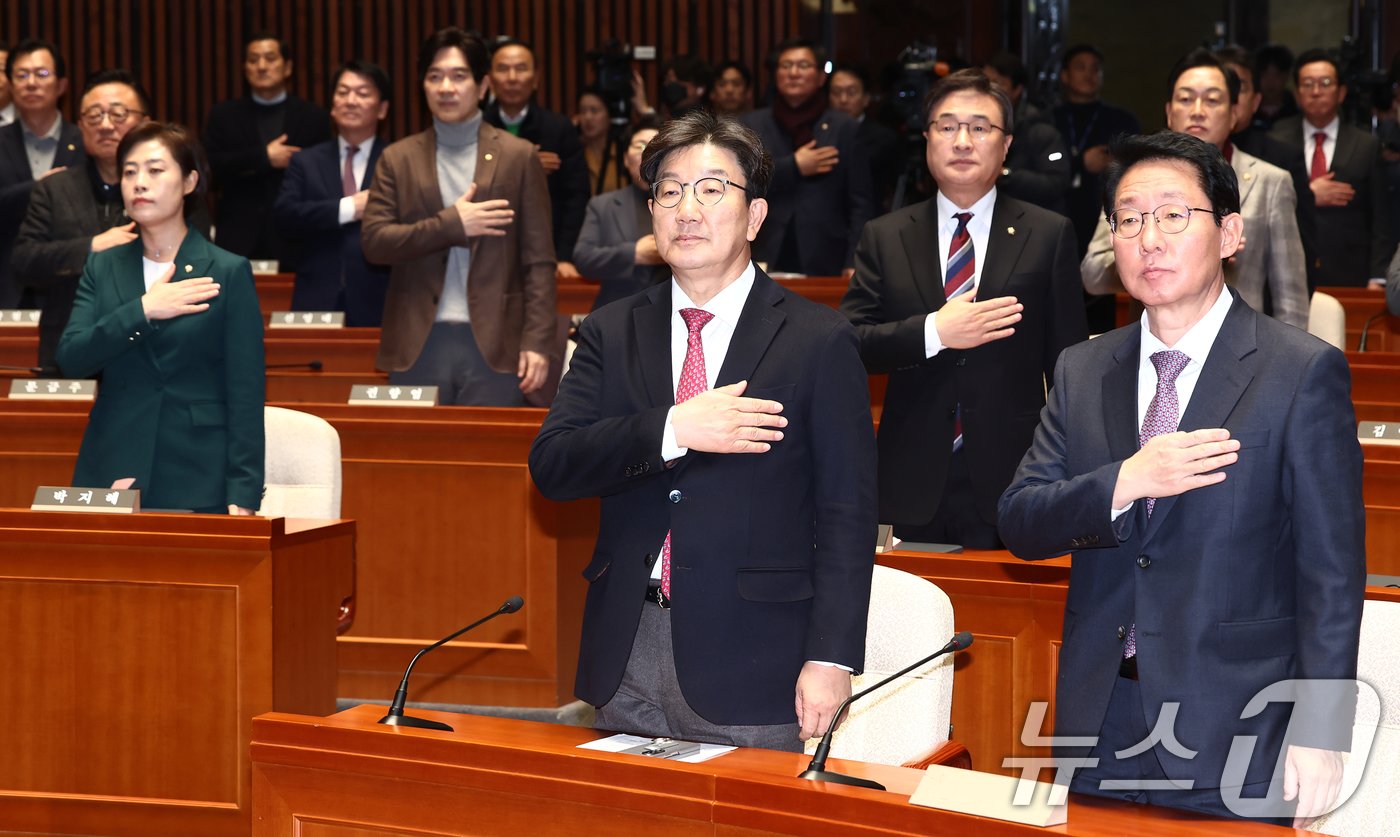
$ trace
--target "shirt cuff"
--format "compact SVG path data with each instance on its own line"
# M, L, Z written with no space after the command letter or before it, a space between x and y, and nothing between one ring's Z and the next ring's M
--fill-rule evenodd
M931 312L926 317L924 330L925 350L926 358L932 358L947 347L942 343L936 325L936 312Z
M672 420L675 407L673 406L666 415L661 450L662 461L670 461L681 457L688 453L688 448L679 446L676 442L675 432L673 427Z
M342 225L350 223L354 221L354 195L341 198L338 207L338 223Z
M826 667L832 667L841 669L849 673L853 673L853 669L844 665L838 663L815 660L810 660L811 663Z
M1110 522L1117 521L1119 517L1123 515L1133 507L1134 502L1130 502L1122 508L1111 509L1111 513Z

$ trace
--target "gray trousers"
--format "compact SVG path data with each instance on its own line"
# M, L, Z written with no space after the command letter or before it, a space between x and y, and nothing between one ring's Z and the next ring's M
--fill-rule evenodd
M469 323L437 322L433 326L418 357L409 369L391 373L389 377L390 384L402 386L439 386L439 405L506 407L526 406L524 395L519 389L519 379L512 373L498 373L489 366L480 351Z
M795 707L793 723L774 725L719 725L706 720L691 709L681 692L673 659L670 611L649 602L644 605L634 644L618 691L606 705L598 708L595 725L601 729L653 737L669 737L692 741L800 752L804 744L799 738Z

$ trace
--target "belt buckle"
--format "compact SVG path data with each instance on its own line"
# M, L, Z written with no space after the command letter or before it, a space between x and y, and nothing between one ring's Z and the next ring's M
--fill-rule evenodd
M647 601L653 602L662 609L671 609L671 600L664 594L659 586L648 586L647 597Z

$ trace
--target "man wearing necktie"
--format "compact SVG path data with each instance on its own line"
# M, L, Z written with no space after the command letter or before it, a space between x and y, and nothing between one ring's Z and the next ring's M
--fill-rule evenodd
M1146 308L1142 320L1069 349L1061 358L1035 440L999 505L1003 539L1015 555L1033 561L1074 551L1059 660L1054 731L1058 756L1097 759L1074 774L1071 790L1159 805L1301 825L1328 809L1341 787L1341 752L1350 748L1365 562L1361 464L1344 354L1306 333L1256 312L1225 285L1223 264L1238 248L1243 229L1237 180L1218 148L1190 135L1165 131L1116 142L1103 197L1119 272L1127 291ZM1257 711L1247 705L1260 692L1282 682L1290 695Z
M804 739L823 734L862 665L876 530L874 444L867 383L853 329L835 312L783 289L752 263L750 245L765 219L773 161L752 130L699 109L671 121L648 144L642 162L658 250L673 272L671 280L596 310L580 326L577 351L528 458L539 491L553 500L601 497L599 535L591 564L575 692L598 708L598 726L624 732L799 751Z
M1000 548L995 505L1030 442L1059 352L1088 337L1073 226L1062 216L1000 194L996 186L1011 140L1013 113L1009 98L977 69L950 74L931 89L925 101L927 163L939 190L934 199L900 209L867 224L856 253L854 278L840 306L860 336L862 358L869 373L889 373L879 431L879 515L902 539L988 549Z
M338 136L292 156L274 211L283 236L300 249L291 309L302 311L345 311L347 327L378 327L381 323L390 268L367 262L360 244L361 220L382 146L377 133L389 110L392 87L385 71L369 62L356 59L345 64L333 75L331 116Z

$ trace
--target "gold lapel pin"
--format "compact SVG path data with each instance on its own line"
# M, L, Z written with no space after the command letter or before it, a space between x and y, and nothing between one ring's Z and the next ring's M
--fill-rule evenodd
M183 267L186 273L191 273L193 268L192 269L192 265L187 264Z
M1244 179L1248 181L1252 179L1252 173L1245 173L1244 175Z
M823 131L828 130L830 124L826 123L822 123L821 128Z
M70 152L75 150L75 145L71 143L70 142L67 146L67 150L71 151Z
M1014 236L1016 232L1014 225L1007 228L1007 233Z
M490 161L493 159L493 155L491 153L487 153L483 156L485 161Z

